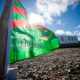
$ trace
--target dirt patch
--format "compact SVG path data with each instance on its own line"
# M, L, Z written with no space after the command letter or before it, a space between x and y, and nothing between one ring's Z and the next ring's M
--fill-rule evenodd
M54 51L54 52L43 55L29 59L21 61L15 63L10 65L10 67L16 67L18 68L17 79L20 80L80 80L80 48L63 48L65 49L61 49Z

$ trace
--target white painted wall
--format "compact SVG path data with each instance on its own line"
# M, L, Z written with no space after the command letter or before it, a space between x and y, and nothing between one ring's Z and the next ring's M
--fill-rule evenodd
M59 40L60 44L64 44L73 43L79 43L77 36L69 36L65 35L67 36L61 35L57 35L57 37Z

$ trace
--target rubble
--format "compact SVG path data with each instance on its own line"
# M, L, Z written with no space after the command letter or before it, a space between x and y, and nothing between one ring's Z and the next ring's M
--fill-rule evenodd
M21 61L15 63L10 65L10 67L16 67L18 68L17 79L18 80L80 80L80 48L64 48L66 49L61 49L54 51L54 52L43 55L29 59Z

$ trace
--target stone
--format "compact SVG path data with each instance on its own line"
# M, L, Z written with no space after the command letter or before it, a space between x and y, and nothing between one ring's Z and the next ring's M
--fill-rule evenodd
M70 69L67 70L69 74L71 71Z
M78 65L76 65L76 68L79 68L80 66Z
M72 80L77 80L77 78L72 78Z
M22 80L27 79L25 80L30 80L31 77L33 80L72 80L76 78L78 80L80 80L79 76L80 74L80 69L78 68L80 65L78 61L76 61L77 57L79 59L76 55L79 55L80 53L80 47L79 49L77 48L67 48L69 49L64 49L64 52L63 49L62 49L55 53L56 52L53 52L49 54L44 55L29 59L22 61L20 61L18 65L22 67L22 69L21 67L18 71L17 79L20 80ZM57 59L58 58L60 58L56 60L56 62L57 63L53 63L54 60L55 62L55 55ZM18 64L14 63L14 65L12 64L9 66L13 67L13 66ZM76 52L79 51L79 52L78 54L74 53L75 50ZM20 75L19 73L20 69L21 70L22 70ZM70 52L72 51L73 49L73 52Z
M49 70L51 71L52 69L50 66Z

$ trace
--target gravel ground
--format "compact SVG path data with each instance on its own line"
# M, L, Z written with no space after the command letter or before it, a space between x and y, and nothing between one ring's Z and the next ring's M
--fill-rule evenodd
M80 80L80 48L63 48L65 49L61 49L54 51L54 52L43 55L29 59L21 61L15 63L10 65L10 67L15 68L13 67L17 67L18 68L17 79L18 80Z

